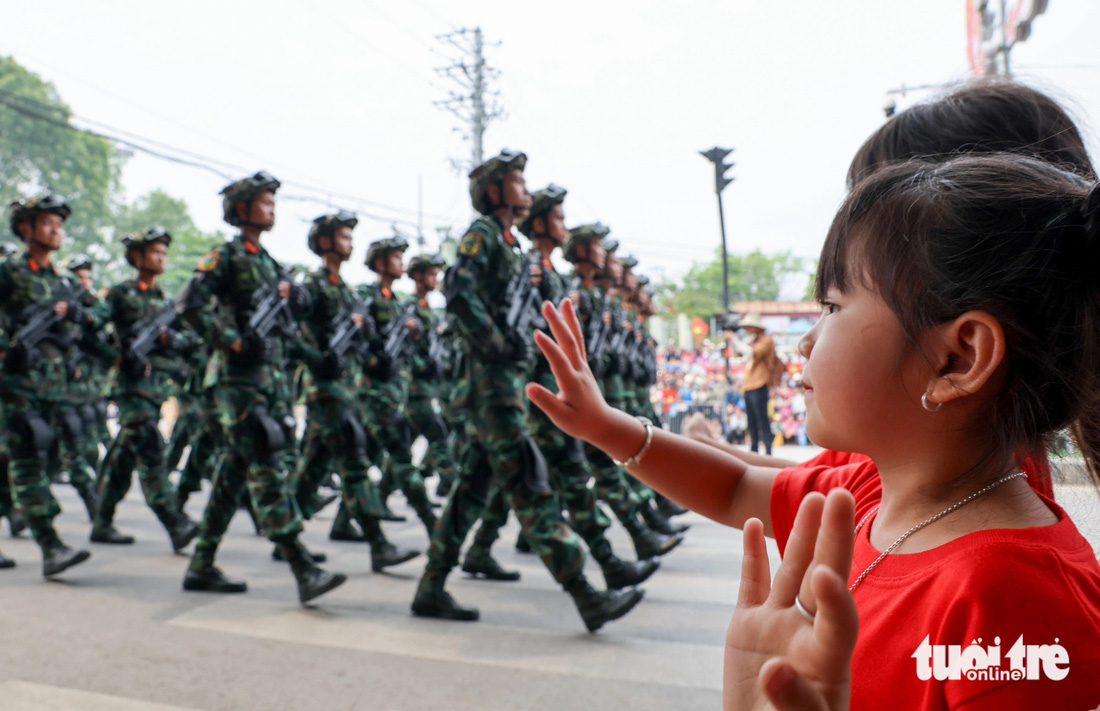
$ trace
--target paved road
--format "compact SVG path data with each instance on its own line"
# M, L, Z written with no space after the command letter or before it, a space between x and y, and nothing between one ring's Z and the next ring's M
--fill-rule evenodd
M423 557L384 575L370 573L367 547L326 540L334 506L308 525L305 542L330 554L330 569L346 571L351 580L309 609L300 608L288 568L269 559L271 545L253 533L247 516L237 515L218 561L228 573L248 579L250 592L235 597L183 592L179 586L188 558L175 555L135 487L119 509L117 526L140 539L133 547L90 546L94 557L55 583L41 580L38 549L29 538L0 537L0 547L20 565L0 575L0 711L120 711L256 709L350 710L425 709L471 710L576 708L654 710L719 708L723 635L735 600L740 560L740 533L691 514L683 518L694 525L687 539L646 587L647 597L634 612L595 635L587 634L570 602L535 558L512 550L517 525L511 521L495 551L503 563L523 571L519 583L475 582L457 571L449 588L460 601L482 607L482 622L468 624L416 619L407 612ZM71 544L84 544L89 528L72 488L57 487L65 512L58 520L60 533ZM1083 487L1068 487L1058 494L1092 522L1091 540L1100 547L1100 503ZM421 525L386 524L394 542L423 548L427 540ZM611 534L617 552L632 550L624 532L616 525ZM188 510L197 518L203 500L194 498ZM794 449L785 454L799 459L807 453Z

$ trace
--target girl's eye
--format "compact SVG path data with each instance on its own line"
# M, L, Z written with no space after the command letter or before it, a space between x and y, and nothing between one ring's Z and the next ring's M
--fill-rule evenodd
M839 308L837 304L829 302L822 302L822 306L824 314L826 315L835 313Z

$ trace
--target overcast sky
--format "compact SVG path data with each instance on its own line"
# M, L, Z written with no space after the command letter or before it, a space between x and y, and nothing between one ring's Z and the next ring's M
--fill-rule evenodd
M501 42L487 51L508 117L490 125L485 142L487 156L506 146L529 153L527 180L533 190L553 181L570 190L565 206L569 224L602 220L653 277L676 278L696 260L709 259L720 239L712 169L696 151L718 145L735 148L735 182L723 193L731 252L783 250L814 258L842 195L847 164L861 142L882 123L887 89L948 82L968 77L964 0L838 0L834 2L743 0L518 3L415 0L387 3L334 0L190 0L186 3L56 0L48 4L5 3L0 50L55 84L76 115L253 171L265 168L281 179L372 202L373 206L336 197L332 200L361 213L351 279L366 279L361 262L368 241L390 234L390 220L400 218L415 233L419 181L423 187L424 230L434 247L437 226L451 225L459 236L471 218L466 181L450 164L469 155L453 116L432 106L452 85L433 71L457 55L434 37L460 27L481 26L487 40ZM1094 48L1100 4L1091 0L1054 0L1012 57L1019 76L1065 100L1082 124L1094 155L1100 155L1093 121L1100 111L1100 62ZM138 154L127 162L122 179L130 199L158 187L186 200L200 228L223 229L218 191L227 181L215 174ZM304 242L309 220L328 210L316 202L282 199L277 226L264 242L279 258L313 264ZM288 186L280 194L317 196L303 187ZM916 92L898 100L902 107L929 94Z

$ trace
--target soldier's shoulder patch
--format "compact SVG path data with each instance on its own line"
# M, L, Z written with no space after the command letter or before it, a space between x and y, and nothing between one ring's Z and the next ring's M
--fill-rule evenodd
M216 249L206 254L200 259L196 268L196 271L207 273L213 271L218 265L220 258L220 250Z
M469 231L462 239L457 252L462 255L472 257L476 256L480 253L482 245L483 235L476 231Z

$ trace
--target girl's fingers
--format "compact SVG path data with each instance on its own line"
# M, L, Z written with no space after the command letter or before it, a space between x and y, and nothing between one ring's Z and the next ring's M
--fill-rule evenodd
M801 502L784 554L782 563L777 572L772 588L770 599L776 607L791 607L794 602L813 557L824 505L825 497L819 493L814 492L806 496ZM808 602L803 600L804 605Z
M778 711L828 711L828 705L822 694L809 682L798 674L787 662L780 658L771 658L761 667L758 677L758 681L768 700Z
M546 358L553 374L558 383L560 388L564 385L563 381L575 377L574 367L560 345L544 333L540 331L535 331L534 341Z
M525 390L530 401L545 413L555 423L568 423L570 418L575 416L576 410L563 401L555 394L537 383L528 383Z
M750 517L743 526L743 556L739 592L737 606L744 608L761 606L767 599L770 588L770 566L765 543L762 521Z
M814 570L820 566L827 567L837 573L843 580L847 580L851 568L854 544L854 499L849 491L841 488L834 488L826 497L812 562L802 582L800 589L800 600L811 614L817 610L815 598L810 582Z
M573 368L580 369L585 360L582 353L583 345L583 338L578 342L578 338L573 333L564 319L562 314L550 301L543 303L542 312L554 339ZM563 310L570 302L566 299L563 303Z
M566 324L572 333L575 340L578 344L578 350L582 363L587 361L586 347L581 324L573 303L571 300L567 300L563 303L562 314Z
M815 618L813 631L815 638L822 647L834 650L838 657L843 656L848 664L855 645L858 631L858 615L853 596L847 588L846 578L841 578L835 571L823 566L816 569L812 576L811 583L818 608Z

